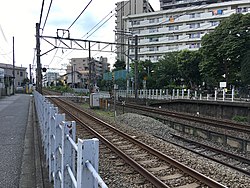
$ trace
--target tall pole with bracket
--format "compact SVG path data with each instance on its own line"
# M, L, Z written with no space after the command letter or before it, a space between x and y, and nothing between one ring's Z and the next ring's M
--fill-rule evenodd
M38 23L36 23L36 46L37 54L36 52L37 62L37 72L36 70L37 74L37 91L42 94L42 77L41 68L40 53L40 24Z
M13 35L13 37L13 94L15 94L15 45L14 40L15 42L14 37Z
M138 97L138 93L137 95L138 89L138 35L135 35L135 69L134 67L135 73L134 72L135 78L135 99L139 98Z

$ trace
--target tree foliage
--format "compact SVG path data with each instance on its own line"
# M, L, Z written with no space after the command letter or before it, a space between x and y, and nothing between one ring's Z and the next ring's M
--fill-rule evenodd
M114 67L113 71L123 70L126 69L126 65L125 61L120 61L122 60L117 59L114 65Z
M250 85L250 51L249 49L243 59L241 69L241 75L243 84L248 85Z
M244 14L233 14L228 18L222 21L218 27L216 27L214 31L210 33L205 35L202 39L202 46L200 50L203 57L203 61L200 65L200 70L204 80L211 86L217 86L219 81L225 81L229 84L235 85L240 78L241 64L243 58L246 52L249 47L249 37L248 28L250 24L250 14L242 15Z
M173 84L177 85L180 77L178 69L178 61L177 63L178 57L178 52L169 52L171 53L166 53L164 57L161 59L159 61L156 65L154 72L154 78L156 79L156 83L155 87L158 88L160 88L168 85Z
M195 51L183 50L178 53L178 58L177 62L178 64L178 68L179 74L185 85L191 88L195 88L200 84L201 80L199 69L199 64L201 61L201 53L200 55L199 51Z

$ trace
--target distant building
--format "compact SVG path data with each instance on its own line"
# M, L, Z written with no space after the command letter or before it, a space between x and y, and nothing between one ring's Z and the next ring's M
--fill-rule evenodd
M116 24L115 28L117 32L116 33L116 39L117 43L124 44L125 44L127 36L126 33L122 33L125 31L126 31L126 22L124 22L123 17L126 16L130 15L143 13L154 12L154 10L148 1L149 0L130 0L126 1L116 2ZM125 46L123 45L118 45L116 55L117 53L117 59L125 61L123 60L127 59L125 57L124 50L125 52Z
M27 71L26 73L27 68L23 67L19 67L15 66L15 78L13 78L13 65L9 64L0 63L0 69L3 69L4 71L4 78L3 82L1 79L2 94L5 95L9 95L14 93L13 88L13 80L15 81L14 84L14 88L16 91L17 87L21 87L25 86L27 78Z
M73 86L74 87L80 87L87 88L89 83L90 75L89 77L90 68L91 70L91 79L93 84L96 84L97 79L101 79L102 78L104 73L108 71L110 71L110 65L107 61L107 57L100 57L96 59L91 59L90 64L89 62L89 58L74 58L70 59L70 65L67 66L66 72L66 78L65 82L69 85Z
M49 86L56 85L56 83L59 78L59 73L55 72L46 72L44 76L43 77L43 86L46 86L44 87Z

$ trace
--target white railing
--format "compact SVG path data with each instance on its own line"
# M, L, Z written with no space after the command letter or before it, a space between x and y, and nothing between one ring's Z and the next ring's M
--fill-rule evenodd
M147 90L147 89L142 90L138 90L137 93L138 98L145 99L155 99L159 100L174 99L184 99L199 100L220 101L228 101L226 102L232 101L230 102L239 101L250 101L250 99L248 98L236 98L236 93L234 89L230 91L225 90L227 89L215 90L213 94L203 94L199 91L198 90L194 91L189 89L171 89L173 90L167 89L151 89ZM118 91L117 92L117 98L122 97L134 98L135 96L134 90L120 90Z
M91 139L83 140L78 138L77 144L76 141L76 123L73 121L65 121L65 114L58 114L58 108L49 102L48 102L46 98L36 91L34 91L35 104L37 111L41 134L41 137L47 164L49 169L49 180L54 183L54 188L69 188L73 187L78 188L88 188L90 187L97 188L98 184L103 188L107 188L107 186L98 174L99 140L95 138Z

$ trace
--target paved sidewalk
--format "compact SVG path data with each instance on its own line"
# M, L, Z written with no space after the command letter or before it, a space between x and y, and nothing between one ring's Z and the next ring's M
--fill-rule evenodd
M0 127L1 131L0 142L0 187L6 188L25 187L23 188L44 187L50 187L43 172L47 170L46 169L44 164L40 153L41 147L39 141L39 134L37 134L37 127L32 95L16 94L17 95L0 98Z

